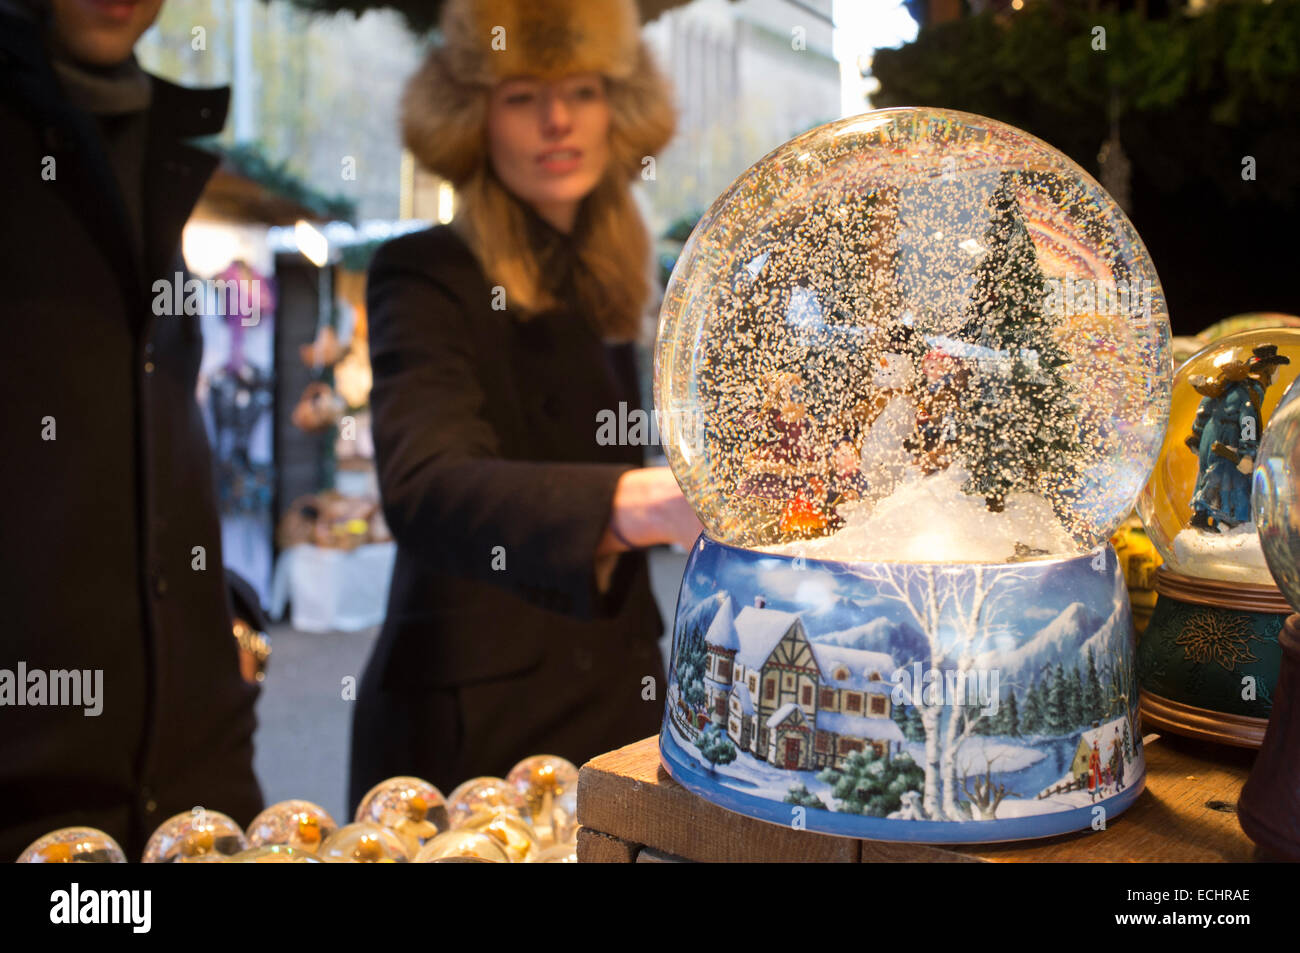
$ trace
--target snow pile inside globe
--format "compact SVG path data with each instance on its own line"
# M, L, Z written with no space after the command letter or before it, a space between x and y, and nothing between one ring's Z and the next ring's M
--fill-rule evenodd
M1260 445L1257 465L1253 474L1252 511L1262 549L1275 582L1292 608L1300 610L1300 485L1297 481L1300 476L1300 388L1293 385L1284 394L1267 427Z
M1263 328L1226 335L1195 354L1175 373L1168 432L1158 462L1137 504L1148 534L1169 571L1192 578L1271 586L1273 581L1250 510L1256 459L1264 466L1264 442L1274 426L1274 411L1300 370L1300 329ZM1286 471L1272 467L1273 478L1286 481Z
M1130 511L1159 453L1170 399L1171 356L1165 301L1152 262L1131 224L1103 189L1063 154L1021 131L981 117L926 108L872 112L819 127L782 146L742 175L701 219L676 264L662 308L655 364L657 423L674 474L713 540L747 548L845 561L996 562L1075 555L1102 545Z

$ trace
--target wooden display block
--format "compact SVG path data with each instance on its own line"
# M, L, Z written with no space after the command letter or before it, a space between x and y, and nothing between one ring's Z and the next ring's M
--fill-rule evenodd
M733 813L695 796L676 783L660 764L656 736L594 758L580 769L577 810L579 823L578 856L580 862L658 862L676 860L703 862L1227 862L1257 860L1257 849L1241 830L1236 817L1236 803L1254 757L1254 751L1216 746L1174 736L1148 735L1144 740L1147 769L1146 790L1128 810L1112 820L1105 831L1088 831L1033 841L965 846L899 844L860 840L791 829Z

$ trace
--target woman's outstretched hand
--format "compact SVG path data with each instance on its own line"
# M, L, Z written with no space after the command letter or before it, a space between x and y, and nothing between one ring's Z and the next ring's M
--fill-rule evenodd
M624 551L629 547L618 537L637 548L676 543L689 550L703 529L702 525L685 499L668 467L651 467L628 471L619 480L614 495L610 523L598 547L598 555Z

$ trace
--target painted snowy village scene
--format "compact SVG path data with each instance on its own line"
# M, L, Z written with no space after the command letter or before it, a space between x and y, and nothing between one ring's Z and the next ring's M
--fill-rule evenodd
M665 731L702 772L699 782L787 805L901 820L983 821L1085 808L1132 789L1144 773L1134 676L1130 660L1131 618L1113 552L1101 550L1097 557L945 572L942 567L899 564L846 564L749 554L704 540L694 550L683 585L675 635Z

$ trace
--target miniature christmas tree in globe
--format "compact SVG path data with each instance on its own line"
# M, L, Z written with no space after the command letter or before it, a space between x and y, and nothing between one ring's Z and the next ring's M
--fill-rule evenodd
M706 529L687 562L679 602L660 751L666 768L682 785L724 806L784 825L797 810L806 828L845 836L938 842L1017 839L1083 829L1098 804L1113 815L1136 799L1144 779L1130 609L1122 572L1108 540L1131 511L1161 448L1169 410L1172 369L1168 316L1155 268L1133 227L1106 191L1063 154L1020 130L977 116L929 108L871 112L818 127L782 145L740 176L701 218L676 263L662 306L655 355L655 400L663 446L677 481Z
M1012 173L1003 172L990 202L991 218L983 236L987 251L975 271L976 279L961 337L993 351L1012 355L1009 365L991 369L979 363L967 391L968 399L960 405L957 441L960 461L971 475L964 492L984 496L989 511L1001 512L1009 492L1027 490L1048 498L1070 477L1067 469L1080 451L1071 386L1061 369L1071 361L1057 337L1061 323L1046 313L1047 284L1017 203Z

